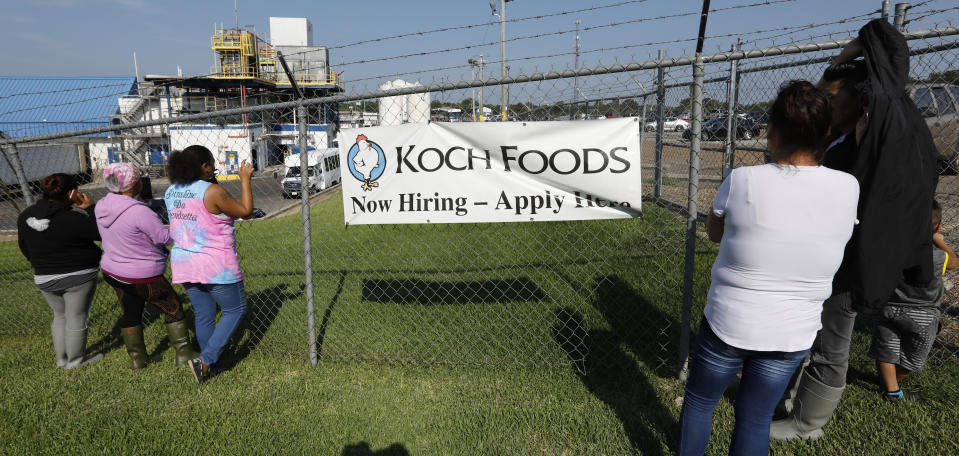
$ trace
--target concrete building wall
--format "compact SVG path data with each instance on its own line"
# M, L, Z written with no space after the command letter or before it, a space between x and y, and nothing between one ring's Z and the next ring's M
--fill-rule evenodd
M308 19L304 18L270 17L270 41L273 46L313 46L313 32L312 25Z

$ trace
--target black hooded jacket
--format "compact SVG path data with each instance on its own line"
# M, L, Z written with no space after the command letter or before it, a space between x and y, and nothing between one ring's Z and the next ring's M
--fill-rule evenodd
M923 284L933 280L932 245L931 206L938 180L937 153L930 133L919 111L904 90L909 71L909 54L905 38L887 22L879 19L870 22L859 31L867 72L865 94L868 100L868 123L850 172L858 179L861 188L858 215L860 222L851 239L837 277L835 292L852 291L861 310L874 311L883 307L900 281Z
M18 216L18 242L21 251L33 267L37 275L63 274L98 267L102 250L93 242L101 240L93 213L94 205L85 210L76 208L70 204L59 203L46 199L42 199L26 209Z

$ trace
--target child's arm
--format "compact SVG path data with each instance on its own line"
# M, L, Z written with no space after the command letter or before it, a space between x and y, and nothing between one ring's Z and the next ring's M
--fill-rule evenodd
M959 266L959 258L953 249L945 242L943 234L939 232L933 234L933 244L947 253L946 269L953 269Z

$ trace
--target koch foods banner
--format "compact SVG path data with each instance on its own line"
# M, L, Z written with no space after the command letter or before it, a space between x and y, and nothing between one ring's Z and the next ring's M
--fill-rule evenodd
M635 217L639 214L641 198L639 126L635 117L603 120L586 121L407 124L342 130L339 139L344 215L346 224L473 223L602 219Z

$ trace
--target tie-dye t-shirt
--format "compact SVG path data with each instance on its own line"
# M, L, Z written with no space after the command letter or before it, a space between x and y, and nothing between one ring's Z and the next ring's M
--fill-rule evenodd
M170 220L170 232L174 242L170 257L173 283L231 284L243 280L236 250L233 219L225 214L214 215L207 210L202 199L210 183L200 180L187 185L175 184L167 189L164 197Z

